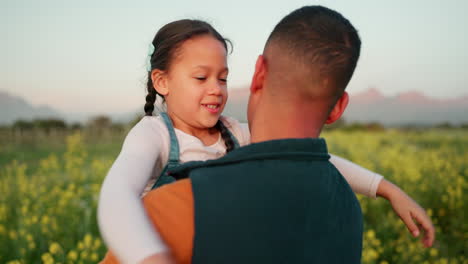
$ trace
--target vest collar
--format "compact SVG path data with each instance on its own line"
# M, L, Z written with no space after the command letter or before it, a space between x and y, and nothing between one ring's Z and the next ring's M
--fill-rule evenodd
M223 157L215 160L187 162L169 171L169 174L177 179L186 178L191 170L203 167L209 167L235 163L250 160L280 159L285 160L328 160L329 158L326 142L323 138L308 138L306 139L286 139L266 141L252 144L233 150Z

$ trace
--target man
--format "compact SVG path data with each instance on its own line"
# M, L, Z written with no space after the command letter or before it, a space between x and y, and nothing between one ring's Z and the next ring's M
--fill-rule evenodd
M177 263L360 263L362 244L362 216L358 201L347 183L334 166L330 163L325 141L318 138L324 124L336 121L342 114L348 103L348 94L344 91L355 69L359 56L361 43L356 30L341 14L321 6L308 6L296 10L281 20L268 38L263 54L257 60L250 90L248 114L252 145L235 150L219 160L187 163L171 173L178 178L187 178L160 188L147 195L144 200L146 209L155 226L171 250L171 254L160 253L146 259L141 263L170 263L172 255ZM111 255L102 263L111 263L115 261Z

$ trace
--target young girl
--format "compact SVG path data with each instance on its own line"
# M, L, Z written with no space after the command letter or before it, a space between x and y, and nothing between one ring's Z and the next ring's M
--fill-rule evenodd
M120 154L110 170L102 186L98 211L98 221L102 236L107 244L123 263L137 263L146 257L166 250L165 246L147 218L140 197L153 188L174 181L167 171L181 163L194 160L216 159L235 148L249 144L250 136L247 126L231 118L221 116L227 97L226 81L228 74L226 40L213 28L207 23L196 20L180 20L168 24L159 30L152 43L154 48L150 61L151 67L148 76L146 103L144 108L146 115L127 135ZM330 161L338 168L355 192L374 198L378 194L390 200L396 211L412 231L418 229L411 219L411 215L430 230L430 222L422 209L403 193L393 191L397 188L386 181L379 175L341 158L331 155ZM157 95L165 102L168 111L157 116L152 116Z

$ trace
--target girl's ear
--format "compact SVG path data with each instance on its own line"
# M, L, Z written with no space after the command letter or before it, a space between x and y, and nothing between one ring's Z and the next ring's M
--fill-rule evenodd
M154 69L151 73L151 80L152 78L153 87L160 95L165 96L169 93L167 78L167 76L166 72L158 69Z

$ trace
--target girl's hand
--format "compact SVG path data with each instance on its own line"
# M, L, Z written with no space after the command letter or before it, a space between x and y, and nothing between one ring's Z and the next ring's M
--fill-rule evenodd
M377 195L383 197L389 201L397 215L400 217L407 227L410 232L414 237L418 237L420 233L418 226L422 227L424 231L424 236L421 240L425 247L431 247L434 241L435 235L434 227L430 219L423 208L416 203L416 202L397 186L383 179L378 187Z

